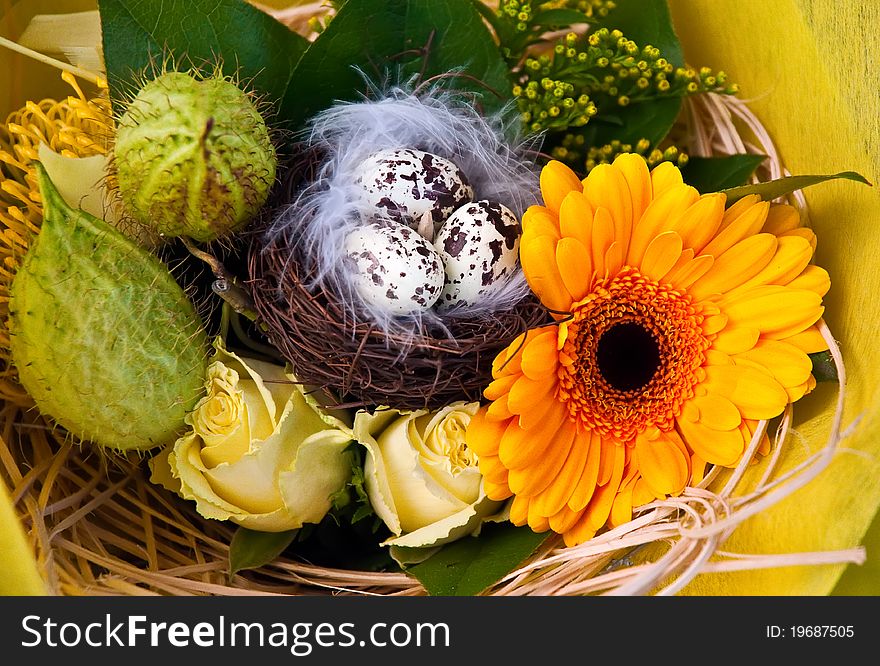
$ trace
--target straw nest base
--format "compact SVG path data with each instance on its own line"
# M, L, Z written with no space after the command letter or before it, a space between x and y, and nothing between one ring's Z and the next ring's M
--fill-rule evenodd
M30 539L50 594L190 595L312 594L319 593L418 595L426 593L418 582L405 574L352 571L314 565L285 556L257 570L227 576L228 546L235 526L199 517L193 505L149 482L146 466L140 459L106 458L70 439L32 410L7 403L0 411L0 469ZM546 595L675 593L701 572L803 564L862 562L862 549L822 553L750 556L725 553L719 548L737 525L808 483L827 466L846 433L842 423L845 372L834 338L827 329L823 330L838 367L840 386L827 444L795 469L780 470L777 463L792 433L792 411L790 406L776 426L774 445L758 483L745 487L741 480L768 425L763 421L737 469L711 471L698 487L688 488L679 496L638 508L632 521L574 548L564 548L559 538L550 538L525 564L486 592L499 595L542 594ZM763 179L785 175L778 156L763 128L740 100L708 94L701 99L690 100L682 120L682 146L692 155L719 155L748 152L770 155L759 175ZM399 391L392 378L387 390ZM347 363L353 359L341 357L334 362ZM379 359L363 359L374 366Z

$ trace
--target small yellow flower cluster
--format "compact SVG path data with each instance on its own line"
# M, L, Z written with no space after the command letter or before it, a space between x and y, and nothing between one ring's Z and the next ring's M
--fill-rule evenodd
M584 134L567 133L559 143L553 147L551 154L553 158L565 163L575 169L583 169L586 174L600 164L612 163L617 156L626 153L633 153L643 156L651 169L661 162L670 162L680 168L685 166L689 159L688 155L683 151L675 146L670 146L664 149L653 147L648 139L643 138L633 144L620 141L616 139L607 144L587 148Z
M670 162L679 167L684 167L689 159L687 154L675 146L670 146L664 149L656 148L651 149L651 142L643 138L634 145L615 140L608 144L597 147L592 147L588 150L585 163L587 173L600 164L609 164L619 155L626 153L635 153L644 157L649 167L652 168L662 162Z
M523 63L520 80L513 90L525 125L532 131L558 130L585 125L598 111L597 105L604 108L610 104L622 106L658 98L681 96L703 92L736 93L737 87L728 82L726 74L706 68L699 69L676 67L661 55L660 50L650 45L640 47L633 41L626 38L621 31L602 28L588 35L586 42L574 32L567 34L550 53L528 58Z

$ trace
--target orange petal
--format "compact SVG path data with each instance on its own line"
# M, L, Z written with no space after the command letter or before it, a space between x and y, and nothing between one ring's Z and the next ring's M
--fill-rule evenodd
M532 238L524 238L520 245L520 255L523 271L531 288L541 301L548 309L556 311L566 311L570 308L572 303L570 295L565 287L556 264L556 241L548 236L539 236Z
M615 240L606 251L604 263L604 276L615 276L620 270L624 263L623 248L622 244Z
M585 195L579 191L572 191L566 196L561 205L559 217L561 237L577 239L587 248L591 246L592 238L593 211Z
M687 445L700 459L712 464L727 466L734 465L740 458L746 446L739 428L728 431L716 431L701 423L696 423L680 418L677 423L678 430Z
M727 398L736 405L743 418L756 420L773 418L781 413L788 401L784 388L770 375L751 367L732 365L706 367L707 378L704 386L710 393L716 393ZM679 420L680 425L685 420Z
M471 419L467 427L465 437L466 445L480 458L497 455L499 442L507 426L507 422L492 421L486 418L488 408L482 407Z
M625 463L625 452L623 446L616 446L614 453L614 463L611 477L607 483L597 488L585 510L585 515L587 520L593 528L597 530L604 525L609 516L614 499L617 494L623 474Z
M511 388L518 379L520 375L504 375L494 380L485 388L483 396L488 400L493 401L510 392Z
M528 331L519 335L503 350L499 353L493 361L492 368L492 373L493 377L497 378L501 376L514 374L517 375L521 374L521 355L527 335L532 331Z
M590 432L578 433L578 438L582 440L581 444L588 448L588 454L582 474L568 501L569 507L575 511L582 510L590 500L597 486L602 448L600 435Z
M486 414L486 418L491 421L504 421L513 417L515 415L509 410L508 401L508 394L502 394L499 398L489 404Z
M660 433L653 441L643 433L636 437L635 450L639 470L644 480L657 495L672 495L681 492L688 480L690 471L689 459L686 453L672 441L670 437L679 437L674 433Z
M644 252L651 240L660 233L670 230L669 222L682 214L695 202L700 198L698 192L690 186L679 185L668 190L661 196L654 190L654 199L649 205L639 220L635 222L629 247L627 253L627 264L635 266L640 265Z
M573 301L578 301L584 298L589 291L592 281L592 262L589 250L578 239L566 237L557 242L556 255L557 266L563 282Z
M589 450L589 441L581 437L573 436L573 442L566 461L558 475L551 481L550 485L534 498L535 509L539 514L548 517L558 513L569 500L583 473L587 461Z
M606 271L605 262L606 253L614 241L614 224L610 215L606 209L600 208L595 211L593 227L592 228L592 239L590 247L593 270L596 274L604 275Z
M812 291L820 296L824 296L831 287L830 277L826 270L818 266L812 265L808 265L801 274L790 282L787 286L794 289L800 289Z
M828 345L817 326L812 326L799 333L780 340L796 347L807 354L820 352L828 349Z
M516 419L511 419L500 440L498 455L501 461L509 470L520 469L529 469L539 463L541 458L548 450L553 448L553 439L557 434L562 424L559 419L559 410L549 416L541 426L527 430L522 428ZM520 489L511 486L515 493Z
M757 342L760 336L760 332L757 328L739 327L731 327L721 331L712 344L712 348L726 354L734 354L743 352L752 348Z
M678 185L681 185L683 181L680 170L670 162L662 162L651 171L651 178L653 194L655 200L671 189Z
M812 363L806 353L791 344L772 340L762 340L752 349L733 357L735 363L739 359L745 359L755 363L766 369L783 387L788 388L796 387L806 382L812 370Z
M764 225L762 231L779 235L801 227L800 213L793 206L780 204L774 204L770 208Z
M527 376L521 376L514 384L509 392L508 401L508 407L513 414L522 415L527 413L541 405L548 405L552 402L558 380L555 376L538 379L532 379Z
M782 237L778 239L778 243L775 253L767 265L753 277L731 291L732 294L755 286L766 285L786 285L800 275L809 263L813 253L811 246L805 239L797 237Z
M690 260L681 265L674 268L664 277L664 281L677 288L686 289L699 280L712 268L715 259L709 255L701 255ZM682 253L692 253L694 250L688 249Z
M540 176L540 187L545 206L554 213L558 213L565 196L571 191L582 191L582 182L570 168L561 162L552 160L543 167Z
M548 326L530 331L522 352L521 363L522 372L529 378L535 380L543 380L547 375L555 373L558 363L557 343L558 337L558 328L554 326Z
M510 469L509 484L512 491L517 494L533 496L547 488L560 472L564 465L572 446L575 435L575 430L567 420L552 433L553 442L544 449L540 457L527 467L520 469ZM500 452L503 453L503 440Z
M761 271L771 260L776 252L778 241L776 237L770 234L760 234L748 238L738 243L722 254L716 257L713 265L702 277L689 288L690 295L699 300L716 293L723 294L741 285Z
M732 247L739 242L760 232L766 219L771 204L759 201L746 207L739 209L736 216L728 220L731 209L725 212L721 230L717 234L703 249L703 253L718 256ZM745 199L735 202L734 206L740 205Z
M698 411L698 417L695 419L714 430L726 431L738 428L742 420L740 412L736 405L729 399L719 394L712 393L702 396L696 396L688 403Z
M705 194L684 212L669 228L677 232L682 238L684 248L693 248L695 255L702 254L703 247L713 238L721 224L726 196L722 194Z
M546 235L556 239L560 238L560 225L556 215L546 208L542 206L533 205L528 208L523 215L522 222L523 236L536 236Z
M641 263L641 273L648 277L658 281L674 267L680 258L683 247L681 236L674 231L667 231L656 236L648 245Z
M737 295L729 302L723 304L723 308L729 318L729 326L753 328L759 329L765 337L779 339L799 333L815 323L822 315L824 309L821 305L821 297L814 292L779 286L760 286Z
M584 181L584 193L594 210L604 207L609 213L613 222L615 240L621 245L625 257L633 225L633 218L632 199L627 182L619 168L609 164L600 164L592 169Z
M653 196L651 178L645 159L637 154L629 153L624 153L615 158L612 164L618 169L623 176L627 184L632 202L633 220L638 220L651 201Z
M633 504L633 484L622 487L613 500L612 506L608 521L609 526L614 527L627 523L632 520Z

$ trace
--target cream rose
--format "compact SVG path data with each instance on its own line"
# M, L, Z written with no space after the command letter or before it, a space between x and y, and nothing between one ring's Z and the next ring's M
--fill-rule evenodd
M366 489L374 511L395 536L384 543L391 546L418 547L437 546L477 532L484 521L501 508L501 503L489 500L483 492L477 457L465 444L465 430L479 407L478 403L456 402L434 413L427 410L403 411L382 408L373 413L363 411L356 413L353 430L355 437L367 450L364 468Z
M343 422L322 410L280 366L240 357L217 346L215 357L208 369L205 394L185 420L192 430L151 460L152 480L196 503L198 512L205 517L230 521L250 529L271 532L290 530L321 521L331 506L331 496L349 480L351 471L349 455L343 451L352 440L351 431Z

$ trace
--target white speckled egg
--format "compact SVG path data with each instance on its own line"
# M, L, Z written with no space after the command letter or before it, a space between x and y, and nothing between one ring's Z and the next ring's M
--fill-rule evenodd
M362 186L366 200L392 219L416 229L424 213L431 212L435 233L451 212L463 204L472 200L474 192L461 169L448 159L419 150L404 148L383 150L370 156L357 167L354 174L354 182Z
M356 291L367 305L395 315L400 315L430 309L439 298L444 282L444 269L441 259L431 244L407 226L388 222L372 222L353 231L346 237L345 248L347 263Z
M437 306L441 311L460 305L474 305L487 293L514 271L518 261L520 226L515 214L504 205L486 200L481 200L461 206L446 220L434 241L434 247L440 255L445 269L445 282Z

